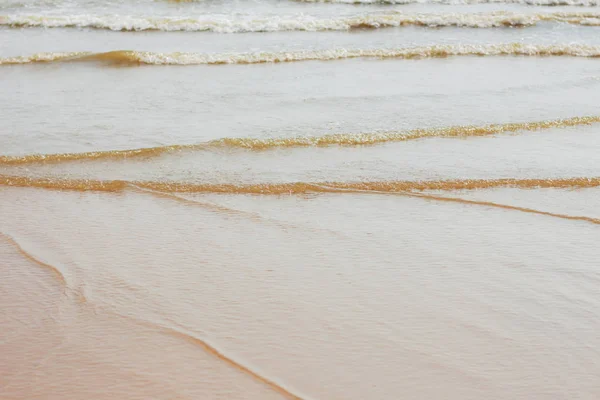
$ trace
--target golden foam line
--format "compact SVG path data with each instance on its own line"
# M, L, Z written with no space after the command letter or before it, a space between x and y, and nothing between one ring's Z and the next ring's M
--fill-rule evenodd
M600 186L600 177L585 177L545 179L518 179L514 178L494 179L468 179L417 181L376 181L354 182L303 182L281 183L245 184L202 184L178 182L143 181L45 178L0 175L0 186L27 187L58 190L120 192L131 186L170 193L202 193L245 194L280 195L285 194L330 193L342 192L348 190L356 190L393 193L411 191L441 190L445 191L486 189L504 187L509 187L526 189L541 188L591 188Z
M493 124L478 126L455 126L442 128L422 129L417 129L404 132L400 131L393 131L373 133L347 134L337 134L309 137L298 136L286 138L257 139L251 138L226 138L198 144L186 145L174 145L126 150L84 152L80 153L46 154L34 154L22 156L0 156L0 165L23 165L39 163L57 163L84 160L89 161L107 159L149 158L168 153L185 150L196 150L216 148L234 148L260 151L278 148L318 147L335 146L363 146L436 137L447 138L476 137L523 131L535 131L595 124L600 122L600 116L585 116L563 119L521 123Z
M34 154L22 156L0 156L0 165L22 165L40 163L57 163L84 160L88 161L110 159L145 158L154 157L163 154L180 150L187 150L205 148L206 144L199 145L174 145L146 148L122 150L99 151L76 153L50 154Z
M91 180L73 180L57 178L34 178L15 176L0 175L0 185L12 187L28 187L46 189L62 190L81 191L119 192L125 189L128 185L127 181L111 180L113 181Z
M587 125L600 122L600 116L586 116L564 119L523 123L493 124L478 126L455 126L443 128L417 129L404 132L392 131L376 133L348 134L337 134L312 137L299 137L264 139L240 138L226 138L210 143L214 145L223 145L227 147L240 148L255 150L263 150L271 148L325 146L337 145L342 146L359 146L379 144L389 142L396 142L435 137L446 137L450 138L484 136L520 131L537 131L547 129Z
M66 279L64 275L59 268L47 263L40 260L36 257L23 248L18 242L18 241L8 234L0 231L0 236L1 236L12 245L16 248L19 253L27 259L38 265L51 271L61 283L63 290L67 287L67 283Z
M407 48L351 49L338 48L327 50L312 50L280 52L234 53L213 54L193 53L167 53L121 50L102 53L83 52L79 53L41 53L28 56L13 57L0 59L0 65L58 62L97 62L102 64L119 66L154 65L210 65L243 64L281 63L307 61L327 61L362 58L394 59L410 59L443 58L455 56L509 56L554 57L562 56L595 58L600 57L600 46L580 44L548 45L541 45L516 43L489 45L439 45Z

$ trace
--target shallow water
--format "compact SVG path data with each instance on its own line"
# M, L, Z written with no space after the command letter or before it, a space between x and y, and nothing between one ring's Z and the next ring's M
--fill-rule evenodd
M0 2L0 73L2 122L0 136L0 399L43 399L271 399L423 399L596 399L600 394L600 305L599 301L600 171L599 9L593 1L395 2L225 1L185 1L7 0Z

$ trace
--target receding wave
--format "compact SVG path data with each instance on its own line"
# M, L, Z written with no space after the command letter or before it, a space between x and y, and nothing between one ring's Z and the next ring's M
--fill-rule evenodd
M337 231L324 228L313 227L287 222L277 219L273 219L256 212L242 210L237 208L222 205L207 201L187 197L183 194L153 190L132 185L132 189L136 190L142 193L149 194L153 196L165 199L169 199L189 206L197 206L223 215L234 216L240 216L256 222L267 223L283 229L298 229L312 233L317 232L324 232L330 235L337 236L343 236Z
M142 190L158 196L165 195L180 201L196 204L198 202L177 196L176 193L204 193L260 195L284 195L318 193L396 194L436 201L461 203L523 212L570 220L581 221L600 224L600 219L584 216L562 214L498 203L443 196L426 192L429 191L452 191L501 188L505 187L525 189L550 188L565 189L600 188L600 177L587 177L544 179L519 179L511 178L499 179L416 181L376 181L354 182L309 182L275 183L237 185L233 184L200 184L177 182L109 180L84 180L53 178L37 178L0 175L0 184L5 186L86 192L86 191L119 192L129 189ZM268 385L273 386L272 382L264 380ZM284 390L286 394L291 395L288 391Z
M485 207L498 208L506 210L517 211L526 213L542 215L557 218L578 221L582 221L600 225L600 219L586 216L581 216L549 212L535 209L516 206L486 201L471 200L457 197L450 197L435 195L420 193L401 193L404 195L412 197L417 197L429 200L474 205L484 206Z
M138 181L50 178L37 178L33 177L0 175L0 186L26 187L57 190L119 192L132 187L174 193L256 194L269 195L318 193L333 193L353 191L370 192L387 192L391 193L433 190L449 191L483 189L506 187L527 189L538 188L557 188L568 189L591 188L600 186L600 177L586 177L543 179L521 179L511 178L486 180L480 179L417 181L375 181L353 182L301 182L279 183L226 184L174 182L166 181Z
M164 330L174 336L182 338L202 348L207 352L230 366L260 382L286 398L294 400L303 400L303 397L295 393L290 389L266 376L257 372L251 368L236 360L204 339L198 337L192 334L168 327L163 327Z
M63 287L63 289L67 287L67 281L65 276L59 268L46 262L42 261L24 248L15 238L8 234L0 231L0 237L2 237L15 247L20 254L27 259L36 264L51 271L56 277L60 282Z
M444 45L391 49L346 49L342 48L327 50L281 52L236 53L214 54L192 53L166 53L122 50L102 53L81 52L61 53L40 53L29 56L23 56L4 58L0 58L0 65L6 65L55 62L97 62L113 65L131 66L136 65L208 65L280 63L306 61L326 61L361 58L398 59L442 58L454 56L522 56L539 57L562 56L595 58L600 57L600 46L577 44L553 45L539 45L515 43L492 45Z
M431 4L454 5L483 4L519 4L535 6L586 6L591 7L600 5L600 2L596 0L294 0L298 2L311 3L324 3L347 4L358 5L381 4L395 5L414 4Z
M201 348L209 354L227 365L259 382L288 399L297 400L305 399L284 385L266 376L232 357L205 338L203 338L200 334L190 331L174 321L170 320L168 325L150 320L138 317L133 314L119 312L114 308L110 307L106 308L95 304L95 308L102 307L103 311L111 313L116 316L133 322L135 324L148 327L152 329L161 331L166 334L186 341Z
M145 31L149 30L166 31L209 31L223 33L290 31L339 31L355 29L371 29L407 26L440 27L490 28L501 27L522 27L533 26L541 22L553 22L592 26L600 26L600 13L547 13L531 14L500 12L484 13L415 14L393 13L359 15L346 17L320 18L301 15L288 17L276 16L237 18L233 17L217 16L197 18L181 17L140 17L79 15L65 16L19 15L0 16L0 26L16 27L71 28L81 28L104 29L118 31Z
M391 131L371 133L351 134L337 134L318 136L302 136L260 139L254 138L225 138L197 144L185 145L174 145L124 150L84 152L79 153L45 154L33 154L21 156L0 156L0 165L10 166L43 163L58 163L76 161L88 161L110 159L150 158L173 152L188 150L203 150L223 148L244 149L255 151L262 151L278 148L320 147L331 146L363 146L436 137L447 138L458 138L487 136L522 131L538 131L556 128L563 128L600 123L600 116L584 116L565 119L518 123L441 127L443 128L419 129L404 131Z

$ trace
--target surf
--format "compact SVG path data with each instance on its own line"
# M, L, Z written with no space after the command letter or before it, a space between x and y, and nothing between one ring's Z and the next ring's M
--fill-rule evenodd
M326 50L312 50L280 52L230 53L168 53L126 50L119 50L99 53L85 52L38 53L28 56L0 58L0 65L17 65L42 63L91 62L119 66L151 65L155 66L176 65L234 65L299 62L304 61L329 61L353 59L419 59L473 56L484 57L510 56L531 57L575 57L596 58L600 57L600 46L579 44L543 45L516 43L490 45L441 45L401 48L349 49L341 48Z
M562 23L586 26L600 26L600 14L587 12L527 13L504 12L431 14L424 13L412 14L396 12L325 18L312 17L306 15L286 16L240 17L213 16L193 18L187 17L143 17L121 16L75 15L54 16L46 15L16 15L0 16L0 26L12 28L80 28L119 31L158 31L169 32L176 31L232 33L295 31L346 31L356 29L376 29L414 26L438 28L443 27L478 28L527 27L535 26L543 22Z

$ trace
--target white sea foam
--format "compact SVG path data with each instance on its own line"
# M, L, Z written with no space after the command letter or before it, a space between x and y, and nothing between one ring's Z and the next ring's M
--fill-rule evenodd
M600 26L600 13L579 12L571 13L515 13L503 12L481 13L411 14L392 12L391 13L371 14L332 18L319 18L302 15L298 16L282 17L273 16L260 18L252 17L233 18L225 16L214 16L195 18L162 17L99 16L89 15L55 16L33 15L20 15L0 16L0 25L11 27L78 28L104 29L118 31L143 31L148 30L171 31L208 31L224 33L287 31L340 31L354 29L371 29L406 26L487 28L502 27L516 27L533 26L541 22L551 22L593 26Z
M99 62L116 65L134 65L138 64L157 65L196 65L243 64L275 63L309 61L326 61L359 58L395 58L402 59L441 58L455 56L537 56L541 57L556 56L587 57L600 57L600 46L575 44L557 45L530 45L517 43L493 45L443 45L390 49L347 49L341 48L328 50L308 51L206 54L202 53L166 53L122 50L102 53L81 52L65 53L41 53L32 55L0 59L0 65L54 62Z

